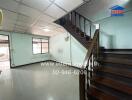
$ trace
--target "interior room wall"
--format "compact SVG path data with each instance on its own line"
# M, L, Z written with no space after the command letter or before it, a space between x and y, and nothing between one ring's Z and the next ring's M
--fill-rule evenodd
M78 9L77 8L77 12L91 20L94 24L100 24L100 45L108 49L130 49L132 48L131 41L132 33L131 35L132 30L131 25L132 27L132 1L130 0L91 0L91 1ZM125 8L125 12L124 16L120 17L111 17L111 9L109 8L116 5L123 6Z
M70 41L65 41L65 39L67 36L67 34L60 34L55 36L54 36L50 38L50 49L51 59L56 61L65 63L66 64L71 64L70 55Z
M74 66L78 66L79 68L82 67L83 63L87 53L87 49L78 42L75 38L71 36L71 57L72 65Z
M50 38L50 49L51 59L55 61L70 65L75 66L79 67L78 68L82 67L83 62L85 58L87 51L77 40L68 33L64 33L60 34Z
M11 66L14 67L27 64L38 62L48 60L50 59L50 55L48 54L38 54L34 55L32 52L32 39L33 37L37 38L41 38L48 39L48 37L34 35L28 34L16 33L12 33L8 32L0 31L0 34L3 35L9 35L10 43L10 48L11 62Z
M131 25L132 27L132 12L128 12L122 17L110 17L100 21L95 22L100 24L100 31L101 33L100 38L100 42L101 46L104 46L105 48L112 49L131 49L132 47L131 41L132 33L131 35L132 30Z

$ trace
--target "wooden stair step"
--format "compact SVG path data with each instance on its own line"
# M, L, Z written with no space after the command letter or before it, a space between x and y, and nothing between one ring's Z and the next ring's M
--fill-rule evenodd
M107 58L110 57L118 58L127 59L132 59L132 51L131 53L127 52L103 52L102 55L103 56Z
M116 68L108 67L101 67L101 68L97 70L97 71L101 72L99 71L112 74L122 76L123 77L132 78L132 72L129 71Z
M132 65L132 60L127 59L123 59L110 57L108 58L102 58L104 59L100 58L99 61L103 62L114 63L121 64Z
M117 80L112 80L112 79L98 76L97 76L92 79L90 80L92 81L105 86L109 87L113 89L127 94L132 95L132 87L120 82L116 81Z
M74 37L87 49L90 49L88 48L92 45L91 44L92 39L87 35L83 32L77 27L71 23L70 22L62 26ZM94 46L95 47L97 47L96 43Z
M90 89L88 91L88 95L89 95L96 98L96 99L103 100L118 100L118 98L109 94L103 92L98 89L94 88L95 87L90 87Z
M86 35L85 34L85 39L89 41L90 40L90 36Z

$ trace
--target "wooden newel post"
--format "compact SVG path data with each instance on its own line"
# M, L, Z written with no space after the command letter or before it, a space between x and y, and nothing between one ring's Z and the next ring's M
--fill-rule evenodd
M85 70L83 69L81 69L79 73L79 86L80 96L80 100L85 100L85 76L86 78L85 74Z

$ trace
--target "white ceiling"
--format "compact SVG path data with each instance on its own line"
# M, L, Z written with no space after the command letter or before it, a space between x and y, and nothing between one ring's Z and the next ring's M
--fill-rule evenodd
M79 8L78 7L77 12L84 16L88 18L92 21L94 21L92 22L98 21L107 17L110 17L111 15L111 10L110 8L116 5L119 5L125 7L125 11L127 11L132 10L132 0L91 0L91 1L85 4Z
M54 21L63 16L72 10L84 3L84 1L82 0L0 0L0 8L1 10L2 8L4 17L3 22L1 27L0 25L0 29L2 30L15 32L28 33L36 34L41 35L51 36L64 32L64 29L60 26L53 23ZM44 30L45 28L50 30L49 32L45 32Z

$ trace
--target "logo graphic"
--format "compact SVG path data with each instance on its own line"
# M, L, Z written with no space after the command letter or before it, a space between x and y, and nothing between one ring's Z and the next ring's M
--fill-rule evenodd
M113 6L111 9L110 7L111 11L111 16L124 16L124 10L125 8L118 5L115 5L117 6Z

